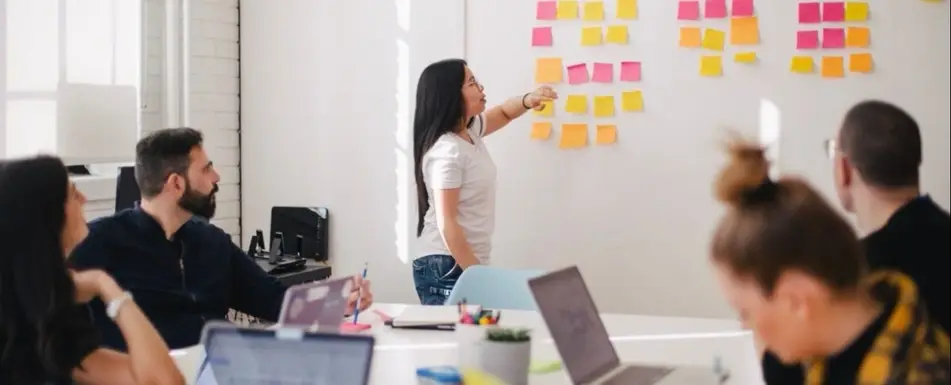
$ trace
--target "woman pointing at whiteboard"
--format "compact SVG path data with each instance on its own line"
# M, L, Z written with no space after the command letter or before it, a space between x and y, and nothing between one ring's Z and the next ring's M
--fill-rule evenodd
M544 86L532 92L517 96L487 110L484 89L462 59L448 59L431 64L421 74L417 89L414 128L414 158L418 205L417 248L413 265L415 289L423 305L443 305L464 269L472 265L489 263L495 215L496 167L483 142L483 138L500 129L530 109L543 108L543 102L556 99L557 95L550 87Z

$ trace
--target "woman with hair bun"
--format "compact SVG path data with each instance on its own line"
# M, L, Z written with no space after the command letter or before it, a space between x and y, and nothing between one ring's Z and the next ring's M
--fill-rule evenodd
M737 140L728 144L730 160L715 182L715 196L729 208L718 225L711 242L710 255L722 291L743 322L766 348L787 364L801 363L807 384L948 384L951 351L947 334L936 326L919 300L917 287L908 277L896 272L869 274L865 257L852 227L812 188L802 180L793 178L770 179L763 149L757 145Z

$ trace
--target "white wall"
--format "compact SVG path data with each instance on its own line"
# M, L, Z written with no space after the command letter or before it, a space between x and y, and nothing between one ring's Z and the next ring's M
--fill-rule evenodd
M924 42L948 43L948 4L896 4L880 9L882 2L873 2L875 53L883 68L864 82L857 78L834 82L790 77L786 72L796 27L787 7L758 1L764 44L758 47L763 64L742 74L704 81L696 78L696 54L677 51L674 5L641 2L641 15L631 33L645 66L645 85L655 89L645 96L648 110L638 124L621 132L618 149L565 153L527 140L528 119L517 122L487 142L498 164L517 169L501 170L495 264L550 267L578 262L602 310L662 314L725 316L731 314L717 294L705 262L706 237L718 211L708 193L716 167L714 131L730 125L751 133L765 124L781 125L779 171L803 173L829 193L828 160L821 154L821 140L831 135L848 105L865 96L895 100L919 118L926 143L924 186L947 208L949 198L948 133L948 102L948 49L926 51ZM412 175L411 124L416 81L424 65L446 57L467 57L494 102L531 87L531 58L527 57L534 1L501 1L387 0L376 3L370 13L361 2L284 1L278 8L263 0L242 1L242 181L243 230L266 229L271 205L322 205L331 210L331 257L336 275L357 272L363 261L369 261L379 301L416 302L409 265L416 221ZM773 122L763 122L761 100L774 102L782 112ZM676 140L673 129L692 136L684 145ZM921 44L899 44L918 33ZM731 102L716 110L710 100ZM633 176L618 168L631 166Z

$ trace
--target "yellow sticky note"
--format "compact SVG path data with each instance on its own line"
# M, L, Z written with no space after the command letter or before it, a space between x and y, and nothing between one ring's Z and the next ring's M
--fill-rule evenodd
M812 57L808 56L794 56L791 60L790 67L790 71L794 73L804 74L808 74L814 72L813 66L813 62Z
M864 21L868 19L869 11L869 3L862 1L848 1L845 5L845 21Z
M750 64L757 62L757 56L755 52L739 52L741 53L736 53L734 57L734 61L739 63Z
M730 23L730 40L731 44L740 45L753 45L759 43L758 17L752 16L750 17L732 17Z
M556 15L558 19L562 20L573 19L577 19L579 11L578 6L578 2L573 0L563 0L558 2Z
M821 63L821 76L824 77L833 78L844 77L844 62L842 56L823 56Z
M702 47L707 49L719 51L723 51L725 44L725 32L716 29L707 28L704 32Z
M550 117L554 116L554 111L555 109L553 101L548 100L548 101L541 101L541 107L533 110L534 115L544 117Z
M607 27L606 40L608 43L623 44L628 44L628 27L625 25L612 25Z
M626 112L638 112L643 111L644 107L644 103L643 98L642 91L638 90L628 91L622 92L622 110Z
M587 21L600 21L604 19L604 13L605 13L603 1L586 1L584 4L584 13L583 18Z
M680 27L680 38L679 43L680 47L687 48L697 48L701 46L702 37L702 33L700 27Z
M584 46L591 46L598 45L602 44L602 26L588 26L582 28L582 32L581 43Z
M617 139L617 129L615 125L597 125L596 130L596 144L601 145L607 145L616 143Z
M552 122L534 122L531 128L530 138L538 140L545 140L549 139L552 131Z
M566 100L565 111L570 113L583 114L587 113L587 96L580 94L576 94L574 95L568 95Z
M869 46L870 42L870 32L869 28L865 27L848 27L846 31L846 46L856 48L864 48Z
M619 19L626 19L631 20L637 18L637 0L617 0L616 9L616 17Z
M852 53L849 58L849 72L868 73L872 72L873 68L873 56L869 53Z
M700 66L700 75L707 77L717 77L722 75L722 57L718 55L706 55L701 57Z
M563 80L563 73L562 58L539 58L536 62L536 83L544 83L548 84L559 83Z
M562 149L582 148L587 146L587 124L563 124L562 127L559 147Z
M605 96L594 96L594 113L595 117L612 117L615 113L614 96L609 95Z

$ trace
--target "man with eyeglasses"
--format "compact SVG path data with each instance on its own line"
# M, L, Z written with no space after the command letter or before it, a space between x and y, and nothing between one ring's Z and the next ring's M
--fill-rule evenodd
M854 106L846 115L836 139L827 140L824 145L828 155L834 162L835 187L840 202L847 211L855 215L871 270L888 269L902 271L914 280L934 322L949 330L949 310L951 306L951 217L927 195L921 193L919 183L919 170L922 160L922 145L918 125L910 115L895 105L880 101L864 101ZM767 350L763 358L763 372L767 384L802 384L804 380L803 368L786 366Z

